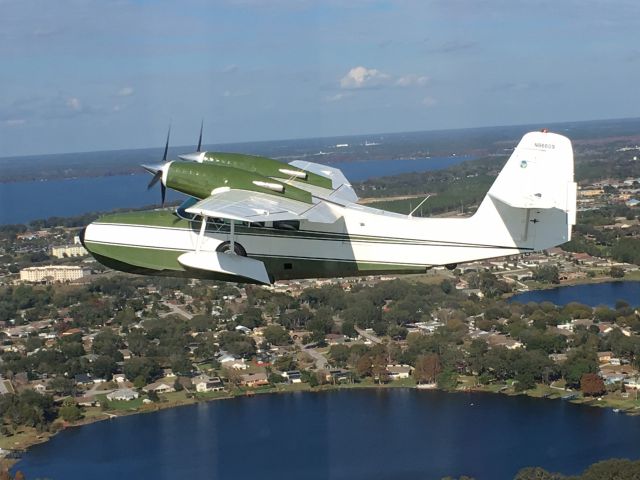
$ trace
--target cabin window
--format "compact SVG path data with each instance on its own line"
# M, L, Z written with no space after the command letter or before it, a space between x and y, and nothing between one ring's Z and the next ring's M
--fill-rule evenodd
M284 269L287 270L292 270L292 263L285 263L284 265Z
M283 221L274 221L273 223L273 227L277 229L288 230L296 231L300 229L300 222L296 220L287 220Z
M199 200L193 197L188 197L176 210L176 214L181 218L188 220L195 220L196 216L197 215L186 212L186 209L191 207L197 203Z

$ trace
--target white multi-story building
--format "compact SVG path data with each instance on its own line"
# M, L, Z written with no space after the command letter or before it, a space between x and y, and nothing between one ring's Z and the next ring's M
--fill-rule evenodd
M52 256L58 258L73 257L80 256L84 256L88 254L87 250L81 245L71 245L69 246L62 246L52 247Z
M90 269L80 266L61 266L49 265L51 266L30 267L20 270L20 280L27 282L43 282L47 281L52 282L64 282L77 280L86 276L90 275Z

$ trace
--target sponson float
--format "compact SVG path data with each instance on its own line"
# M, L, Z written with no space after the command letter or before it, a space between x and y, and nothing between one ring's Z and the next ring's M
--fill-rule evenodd
M178 276L264 284L284 279L352 276L356 275L418 273L437 265L453 266L459 263L551 248L570 240L576 212L576 191L572 145L567 137L543 131L527 133L522 139L473 216L466 218L418 218L359 205L357 196L348 181L338 169L305 161L286 163L264 157L216 152L198 152L181 156L180 160L166 162L167 146L162 164L144 167L154 175L149 186L160 183L163 203L167 187L186 194L189 198L178 208L107 215L88 225L81 234L85 247L98 261L114 269L140 274Z

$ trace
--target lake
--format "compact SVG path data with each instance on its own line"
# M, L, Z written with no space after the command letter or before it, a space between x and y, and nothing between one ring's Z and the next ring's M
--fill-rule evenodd
M640 306L640 281L615 281L600 283L559 287L551 289L531 291L515 295L509 299L510 303L516 301L521 303L536 302L540 303L546 301L559 305L565 305L571 302L577 302L594 307L600 305L606 305L610 307L615 307L616 300L624 300L632 306Z
M30 478L42 477L64 480L82 479L145 478L168 479L183 478L283 480L288 479L412 479L438 479L447 475L470 475L479 480L510 479L522 467L535 465L565 473L577 473L596 461L612 457L639 458L640 450L635 441L640 431L640 418L614 413L610 410L576 405L561 401L476 393L450 393L409 389L370 389L268 395L211 402L110 420L64 431L48 442L31 448L16 466Z
M56 216L67 217L95 211L108 211L119 208L136 208L159 203L160 196L159 185L148 191L146 186L152 177L148 174L141 173L133 175L118 175L102 177L87 177L59 180L0 183L0 224L28 223L33 220ZM331 163L332 166L342 169L349 180L355 182L370 178L414 172L421 172L446 168L471 159L464 156L444 157L400 160L379 160L339 163ZM167 196L168 201L177 200L184 197L180 194L168 189Z

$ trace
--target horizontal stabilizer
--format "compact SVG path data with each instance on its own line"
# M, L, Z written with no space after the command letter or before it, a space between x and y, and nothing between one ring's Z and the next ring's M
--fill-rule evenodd
M240 281L249 281L253 283L267 284L271 284L270 280L263 262L250 258L233 254L218 252L207 252L201 251L184 253L178 257L178 261L183 267L199 270L229 275L235 277Z

